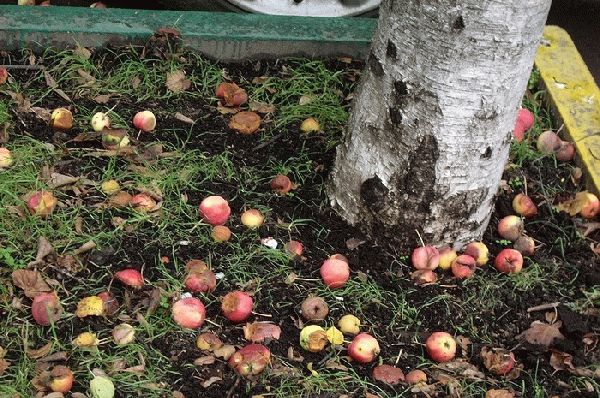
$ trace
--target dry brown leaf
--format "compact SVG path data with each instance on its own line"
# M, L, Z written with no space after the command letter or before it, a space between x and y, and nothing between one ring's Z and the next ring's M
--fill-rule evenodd
M485 380L485 375L474 365L468 362L460 360L455 360L453 361L439 364L435 367L439 370L446 372L446 374L442 374L435 371L431 373L436 380L440 381L444 380L448 383L448 373L455 377L459 377L474 380Z
M13 271L12 276L13 284L22 289L23 289L25 295L30 298L34 298L40 294L45 293L52 292L52 290L44 280L39 272L34 270L21 269Z
M346 242L346 247L350 250L354 250L364 243L366 243L366 241L355 238L349 238Z
M136 90L140 85L142 81L141 81L140 77L136 75L130 80L130 84L133 89Z
M405 376L402 370L394 366L385 364L377 366L373 370L372 376L375 380L391 385L396 385L405 380Z
M278 326L270 322L255 322L253 323L248 323L243 327L244 335L246 339L252 342L262 342L266 340L279 339L281 332L281 328Z
M33 349L27 348L26 350L26 356L32 359L38 359L48 355L51 350L53 345L51 341L46 344L38 349Z
M194 365L197 366L203 366L213 364L216 360L216 358L215 357L211 355L206 355L208 356L203 356L198 358L195 360L194 361Z
M261 76L259 77L254 77L252 80L252 84L263 84L270 78L267 76Z
M250 103L249 101L249 106L250 110L256 112L265 114L268 113L273 113L277 110L276 109L275 105L257 101L251 101Z
M260 127L261 119L259 115L254 112L244 111L235 114L231 119L229 123L230 128L239 132L247 135L255 133Z
M10 365L10 363L9 361L4 359L0 359L0 375L1 377L6 370L7 370Z
M514 398L515 394L512 392L508 390L502 389L491 389L486 392L486 394L485 398Z
M31 112L35 113L36 117L37 117L47 122L51 121L51 110L47 109L48 108L36 107L31 107L30 110Z
M219 105L219 106L216 107L217 111L222 114L235 114L239 112L239 109L235 108L232 108Z
M213 351L215 356L221 358L225 360L227 360L234 354L236 350L234 346L229 344L227 344Z
M124 191L120 191L108 198L108 205L112 207L118 207L116 208L128 206L130 204L132 197L130 194Z
M194 120L186 116L179 112L176 112L174 115L175 119L176 119L182 122L192 125L195 123Z
M99 104L106 104L108 103L110 99L110 95L102 94L104 95L98 95L93 98L94 101Z
M79 177L75 177L54 172L51 175L49 183L48 181L48 186L53 189L56 188L77 183L79 181Z
M296 352L292 346L291 345L288 349L287 356L289 360L296 362L300 362L304 361L304 357L302 356L297 352Z
M83 87L84 86L90 86L96 83L96 78L94 77L90 74L82 69L78 69L77 72L81 79Z
M204 388L208 388L209 387L213 384L217 382L222 381L222 378L217 376L212 376L207 380L202 383L202 385Z
M570 354L553 349L550 349L551 353L550 360L550 365L556 370L571 370L575 368L572 362L573 358Z
M53 253L55 251L50 243L44 236L39 236L37 244L38 244L37 251L35 259L35 262L39 262L43 261L45 257Z
M185 72L180 70L176 70L176 71L168 73L166 81L166 87L171 91L175 93L179 93L186 90L190 88L191 84L190 80L186 78Z
M526 330L517 336L518 339L524 340L531 344L542 345L547 347L551 345L555 339L565 339L559 329L562 324L560 321L550 325L539 321L534 321L529 329Z
M73 54L78 57L85 60L90 59L91 55L91 51L84 47L77 45L73 51Z

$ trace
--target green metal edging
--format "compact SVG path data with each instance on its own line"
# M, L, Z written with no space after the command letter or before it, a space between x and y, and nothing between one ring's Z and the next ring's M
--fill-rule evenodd
M185 46L201 52L211 57L226 61L237 61L251 58L264 57L273 58L291 56L328 57L345 55L357 58L366 58L377 20L369 18L320 18L277 16L212 12L182 11L162 11L119 9L92 9L80 7L44 7L0 6L0 49L13 49L34 46L64 48L78 44L87 47L98 47L110 44L144 44L157 28L172 27L181 33Z

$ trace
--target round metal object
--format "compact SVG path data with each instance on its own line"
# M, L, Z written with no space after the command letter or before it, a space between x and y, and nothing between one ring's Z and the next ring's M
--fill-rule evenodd
M311 16L318 17L334 17L353 16L360 15L375 11L379 6L382 0L226 0L229 4L247 12L277 15Z

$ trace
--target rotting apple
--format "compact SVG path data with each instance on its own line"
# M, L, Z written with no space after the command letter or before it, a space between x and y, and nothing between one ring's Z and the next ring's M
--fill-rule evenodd
M117 313L118 309L119 309L120 305L114 294L108 291L104 291L96 295L103 301L103 313L107 316L111 316Z
M439 252L437 248L432 246L422 246L414 249L411 256L411 261L415 269L422 270L433 270L439 266L439 260L440 256Z
M338 327L343 333L355 335L360 333L360 319L355 316L351 314L347 314L342 316L338 322Z
M450 269L452 262L457 256L457 252L453 249L446 245L439 249L439 268L443 269L444 270Z
M213 332L204 332L199 335L196 340L196 345L200 350L207 351L213 351L222 347L223 343L221 339Z
M374 337L367 333L363 333L358 334L348 346L348 353L351 358L356 361L360 363L368 363L373 361L378 355L380 351L379 343Z
M513 242L515 241L523 234L524 226L523 220L518 216L514 215L510 215L501 219L498 224L497 230L499 235L503 238Z
M259 130L261 122L261 117L255 112L247 111L243 111L237 113L232 116L228 125L232 129L237 131L242 134L247 135L253 134Z
M112 179L102 182L101 187L101 191L105 194L110 196L120 191L121 188L119 184L116 180Z
M303 328L300 333L300 338L299 342L301 347L305 350L316 353L321 351L325 348L329 341L327 337L326 332L321 326L315 325L310 325Z
M452 262L451 269L453 275L457 278L461 279L465 279L469 278L473 276L476 268L476 261L473 257L469 255L464 254L459 256Z
M130 205L136 210L140 212L147 212L151 211L155 209L157 205L156 201L149 195L145 193L140 193L133 196L130 201Z
M116 150L121 149L126 147L130 145L130 140L128 135L126 131L122 129L104 129L102 132L102 144L105 149L110 150Z
M123 346L132 343L134 340L136 335L135 328L131 325L127 323L122 323L115 326L112 331L112 336L113 340L116 345Z
M495 374L502 376L508 374L514 367L516 363L516 359L514 355L511 351L501 348L497 348L483 347L480 353L480 355L486 369Z
M256 209L248 209L242 213L241 218L241 223L245 226L252 229L260 227L264 222L264 217L260 211Z
M476 265L481 266L487 264L488 260L489 251L486 245L482 242L470 242L466 247L463 254L470 256L475 259Z
M285 175L279 174L272 179L270 183L271 189L279 194L284 195L288 193L293 187L293 184L289 178Z
M415 271L410 274L411 279L415 284L420 286L422 285L429 284L437 282L437 274L431 270L422 269Z
M581 216L587 219L593 218L600 213L600 202L597 196L589 192L579 193L582 198L582 204L580 212Z
M426 373L419 369L414 369L406 374L405 377L405 381L410 385L414 385L424 383L428 382L427 381L427 377Z
M188 291L196 293L200 292L205 293L215 291L217 282L216 277L213 271L207 267L202 270L195 270L193 269L189 271L184 281L185 286Z
M242 376L246 377L260 374L270 363L271 354L268 348L261 344L252 343L246 346L237 351L230 357L228 362L229 366L235 370L235 372Z
M50 119L50 125L53 129L66 131L71 129L73 125L73 116L70 110L63 108L56 108L52 113Z
M561 146L562 141L558 135L551 130L547 130L542 133L538 138L537 143L537 148L541 153L546 154L550 154L555 153Z
M150 111L147 110L136 113L133 119L133 124L136 129L146 132L152 132L156 127L156 119L155 115Z
M456 352L456 342L450 334L446 332L433 332L427 339L425 343L427 353L432 360L439 362L447 362L455 358Z
M202 302L198 298L192 297L185 297L174 303L172 309L172 315L175 322L183 328L194 329L201 327L205 320L206 314L205 308Z
M513 208L516 213L524 217L529 218L534 217L538 211L537 207L531 198L523 193L519 193L513 198L512 205Z
M29 211L32 215L36 215L42 218L44 218L52 214L58 202L56 198L51 192L47 191L37 191L29 196L27 200L27 206Z
M122 283L127 286L137 289L141 288L144 284L143 276L138 270L131 268L127 268L122 270L115 273L114 277Z
M229 320L233 322L241 322L246 320L251 315L253 307L253 299L248 293L241 291L233 291L226 294L221 301L221 309L224 316Z
M520 237L515 242L513 246L515 250L519 251L522 255L530 256L534 254L535 250L535 241L530 237L524 235Z
M301 242L294 240L290 240L289 242L285 244L284 249L285 251L290 257L295 258L299 258L302 256L304 248Z
M234 83L223 82L218 85L215 91L215 96L222 100L223 105L231 107L238 107L243 104L247 102L248 97L246 91Z
M226 226L222 225L217 225L212 228L211 236L215 242L219 243L226 242L231 238L232 234L231 230Z
M32 315L37 324L44 326L48 326L52 323L56 322L60 317L63 311L57 295L53 292L49 293L42 293L34 297L31 307Z
M495 259L494 264L497 270L503 273L509 274L512 273L517 273L521 271L523 263L523 258L521 253L515 249L505 248L497 255Z
M73 372L67 367L62 365L54 366L50 372L50 380L48 386L51 391L59 393L66 393L70 391L73 385L74 377Z
M13 163L13 157L11 152L8 148L0 147L0 169L10 167Z
M329 308L327 304L323 298L316 296L311 295L304 300L301 305L301 313L304 318L308 321L319 321L323 320L327 316L329 312Z
M562 141L560 146L556 151L556 157L559 161L566 162L572 161L575 155L575 147L574 143L565 141Z
M226 224L231 212L228 202L223 197L219 196L210 196L204 199L203 199L199 206L199 210L200 214L204 221L213 226Z
M300 130L305 133L309 133L316 132L320 131L321 129L320 123L314 118L311 117L306 119L301 123Z
M91 121L91 125L93 130L97 132L101 132L102 130L107 129L110 127L110 119L106 113L101 112L97 112L92 116Z
M320 269L320 274L325 284L330 288L339 288L343 286L349 279L350 271L348 263L341 260L333 259L330 258L323 263Z

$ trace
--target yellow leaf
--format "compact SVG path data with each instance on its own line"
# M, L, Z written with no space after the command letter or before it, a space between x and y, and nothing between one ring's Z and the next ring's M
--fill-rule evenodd
M79 347L84 348L89 348L97 346L99 342L96 336L96 334L89 332L84 332L80 334L79 334L76 339L73 340L73 344Z
M344 338L342 332L334 326L332 326L326 331L326 335L329 341L332 345L342 345L344 340Z
M81 318L94 315L98 316L103 314L103 302L101 298L97 296L90 296L86 297L79 302L77 307L76 314L79 318Z
M313 363L311 362L310 361L307 365L307 369L310 371L313 376L317 376L320 374L314 370L313 369Z

